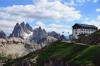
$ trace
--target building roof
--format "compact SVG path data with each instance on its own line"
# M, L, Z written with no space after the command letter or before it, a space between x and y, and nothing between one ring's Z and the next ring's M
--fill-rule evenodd
M72 26L74 30L75 29L79 28L92 29L99 29L95 26L93 25L83 24L79 24L77 23Z

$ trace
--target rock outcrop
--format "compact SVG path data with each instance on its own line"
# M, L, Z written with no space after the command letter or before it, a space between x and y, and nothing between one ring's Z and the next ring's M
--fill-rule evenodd
M6 38L6 34L2 31L0 31L0 38Z

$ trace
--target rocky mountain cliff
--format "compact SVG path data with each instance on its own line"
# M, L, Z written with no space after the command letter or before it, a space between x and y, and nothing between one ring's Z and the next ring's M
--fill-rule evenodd
M31 39L32 41L37 43L40 44L45 41L48 35L48 34L45 30L40 27L38 28L37 28L33 30L33 35L32 33Z
M13 59L16 58L24 56L29 53L40 49L42 48L40 45L36 44L31 44L25 43L25 40L17 37L13 37L9 38L5 38L7 39L1 38L0 41L0 57L6 57L11 59L12 57ZM9 56L10 56L10 57L9 58Z
M6 38L6 34L2 31L0 31L0 38Z
M21 24L17 23L14 28L14 29L10 35L10 37L18 37L25 38L29 35L30 35L33 30L29 24L25 24L23 21Z

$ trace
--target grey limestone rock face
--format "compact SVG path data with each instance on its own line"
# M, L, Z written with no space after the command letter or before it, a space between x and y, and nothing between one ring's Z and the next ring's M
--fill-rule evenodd
M25 24L23 21L21 24L17 23L14 28L14 29L10 35L10 37L18 37L25 38L23 37L27 34L30 34L33 30L31 26L29 24Z
M33 30L33 34L31 38L31 40L39 44L45 41L48 35L48 34L45 30L40 27L38 28L37 28Z

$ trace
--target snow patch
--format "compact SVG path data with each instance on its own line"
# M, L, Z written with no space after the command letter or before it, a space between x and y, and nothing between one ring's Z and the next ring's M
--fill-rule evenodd
M30 34L24 33L24 39L28 38L34 33L32 32L28 33Z

